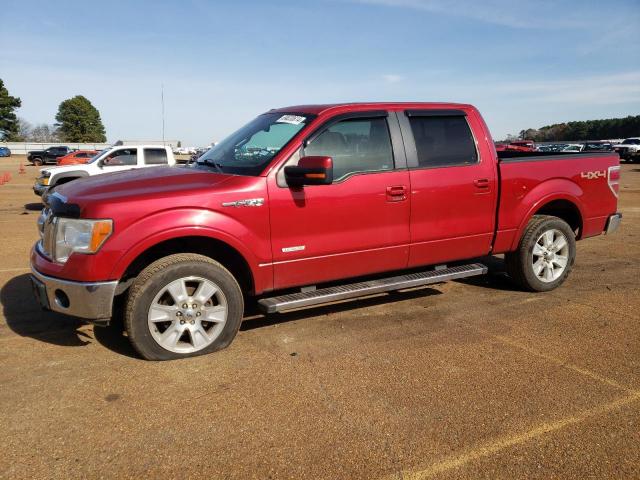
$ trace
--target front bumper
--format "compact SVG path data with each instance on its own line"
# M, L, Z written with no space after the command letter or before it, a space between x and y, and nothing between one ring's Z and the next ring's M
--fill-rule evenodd
M103 321L110 319L112 315L113 301L118 281L100 282L79 282L69 281L47 276L39 272L32 266L32 274L31 278L35 295L42 308L90 320Z
M607 220L605 227L605 234L609 235L613 233L618 229L621 222L622 217L622 213L615 213L617 214L610 215L608 219Z
M34 183L33 190L35 194L42 197L47 191L49 188L49 186L42 185L38 183Z

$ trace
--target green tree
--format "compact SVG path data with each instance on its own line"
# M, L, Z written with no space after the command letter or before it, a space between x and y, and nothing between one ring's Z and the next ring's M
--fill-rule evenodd
M59 136L62 141L71 142L106 142L105 130L98 111L85 96L78 95L70 99L65 100L60 104L56 118Z
M20 140L19 129L20 129L15 110L21 106L21 99L10 95L1 78L0 81L0 138L11 141Z

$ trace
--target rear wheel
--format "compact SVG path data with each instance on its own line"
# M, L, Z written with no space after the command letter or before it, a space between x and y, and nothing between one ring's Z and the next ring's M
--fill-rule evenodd
M565 281L571 270L575 259L576 249L575 235L571 228L566 222L559 218L551 216L536 215L530 221L520 242L518 249L505 255L507 272L514 281L525 290L534 291L547 291L555 289Z
M242 319L244 303L242 293L236 279L222 265L207 257L195 254L176 254L161 259L148 266L135 280L130 290L125 311L125 327L132 345L143 358L150 360L166 360L188 357L210 353L228 346L236 335Z

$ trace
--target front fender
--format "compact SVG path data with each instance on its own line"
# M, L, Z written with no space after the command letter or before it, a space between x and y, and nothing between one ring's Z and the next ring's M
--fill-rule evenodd
M204 237L223 242L241 254L251 269L254 279L256 290L271 289L272 273L259 264L271 264L271 254L268 230L252 229L236 219L216 211L186 208L163 211L141 219L129 225L122 232L114 232L113 242L107 242L110 251L120 252L114 262L109 278L121 278L129 266L137 257L150 248L165 241L185 237Z

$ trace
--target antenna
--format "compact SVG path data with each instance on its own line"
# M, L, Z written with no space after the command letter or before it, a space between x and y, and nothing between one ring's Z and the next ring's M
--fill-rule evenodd
M161 100L162 120L162 138L163 146L167 146L165 144L165 127L164 106L164 86L162 82L161 85Z

